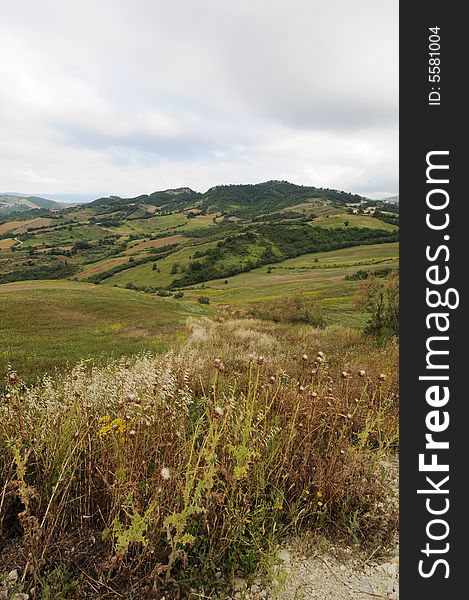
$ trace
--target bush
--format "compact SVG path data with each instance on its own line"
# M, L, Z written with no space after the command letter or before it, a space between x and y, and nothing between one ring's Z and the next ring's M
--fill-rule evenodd
M301 292L289 295L284 296L279 299L265 301L252 304L248 310L248 315L253 317L280 323L302 323L311 325L315 327L324 327L327 322L319 301Z
M206 296L201 296L197 298L198 303L206 305L210 304L210 299Z
M364 310L370 317L366 328L366 332L377 337L389 335L399 335L399 275L398 271L393 271L387 280L380 279L374 275L370 275L361 282L357 295L355 303L356 308L360 310Z

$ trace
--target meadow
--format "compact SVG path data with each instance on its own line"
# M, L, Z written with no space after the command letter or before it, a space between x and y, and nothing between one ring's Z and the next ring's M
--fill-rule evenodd
M143 351L159 352L175 344L179 336L184 337L184 321L188 316L202 313L202 308L197 304L182 303L175 299L156 298L129 290L98 287L91 284L68 281L34 282L5 284L0 287L0 327L1 335L0 368L3 374L9 365L31 384L46 374L54 375L56 370L63 371L82 360L92 359L101 363L124 356L134 355Z
M354 273L360 269L378 269L386 266L396 270L398 266L398 243L384 244L352 247L330 252L317 253L286 260L274 265L262 267L224 279L209 281L200 286L185 290L185 297L194 299L204 293L212 302L227 304L233 307L243 308L246 304L260 302L290 294L300 290L312 298L319 299L327 315L328 322L358 327L364 327L367 316L353 305L358 286L356 281L346 280L345 277Z
M306 531L379 554L392 542L397 524L397 504L388 459L398 444L398 389L397 346L392 342L380 347L357 330L335 325L320 329L305 325L277 324L251 319L215 320L201 317L188 320L188 339L176 349L159 356L145 354L99 367L83 362L63 376L26 389L15 372L8 373L6 398L0 407L0 521L2 529L0 572L19 567L24 576L15 583L18 592L35 590L35 598L228 598L236 575L250 579L272 569L280 540Z
M29 600L232 598L236 577L251 581L280 573L278 550L286 540L309 534L317 545L327 542L378 557L394 545L398 526L395 467L398 444L398 265L397 218L386 223L364 212L368 204L352 194L273 181L251 186L217 186L202 194L183 187L128 199L114 197L29 220L26 214L0 224L0 394L0 598Z

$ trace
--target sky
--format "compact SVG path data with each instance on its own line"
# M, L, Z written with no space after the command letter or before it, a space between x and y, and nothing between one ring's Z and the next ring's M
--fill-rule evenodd
M374 197L398 194L398 0L236 0L0 0L0 190L84 200L112 194L127 197L185 185L201 192L217 184L248 183L277 179L299 184L341 189Z

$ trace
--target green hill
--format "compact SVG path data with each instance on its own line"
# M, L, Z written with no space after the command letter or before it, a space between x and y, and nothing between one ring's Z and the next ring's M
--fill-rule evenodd
M0 193L0 215L4 215L16 212L23 212L38 209L56 210L62 208L63 205L57 202L37 196L30 196L18 194L12 194Z

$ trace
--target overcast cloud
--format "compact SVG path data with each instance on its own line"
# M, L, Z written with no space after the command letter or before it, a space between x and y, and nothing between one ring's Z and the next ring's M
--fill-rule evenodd
M201 191L219 183L251 183L272 179L286 179L295 183L337 188L369 195L397 193L398 189L398 0L236 0L0 0L0 190L42 194L113 194L128 196L185 185Z

